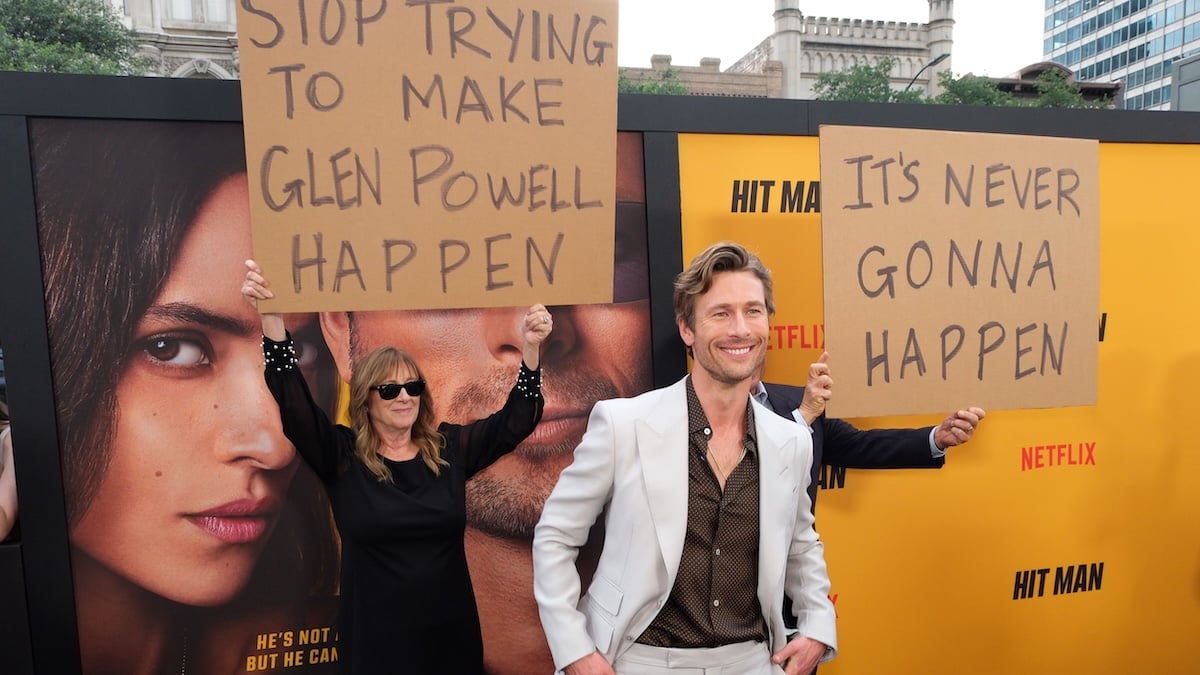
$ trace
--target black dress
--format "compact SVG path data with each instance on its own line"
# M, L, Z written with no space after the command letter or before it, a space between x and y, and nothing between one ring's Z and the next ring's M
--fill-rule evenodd
M541 416L544 402L540 390L540 371L530 371L522 364L516 383L501 411L468 425L441 424L438 429L446 439L443 456L449 463L436 477L420 458L401 462L385 460L394 483L381 482L354 456L354 433L345 426L332 424L312 399L301 373L295 367L291 341L275 342L264 338L266 381L280 408L284 432L325 484L342 541L341 586L338 616L339 672L356 674L482 674L482 642L479 621L464 550L465 508L465 481L519 444L534 429Z

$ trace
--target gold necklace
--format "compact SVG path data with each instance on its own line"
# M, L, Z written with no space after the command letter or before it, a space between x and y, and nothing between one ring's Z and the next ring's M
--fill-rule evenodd
M719 463L710 445L707 449L709 457L711 458L713 465L716 470L719 479L722 484L726 481L729 475ZM743 448L741 454L735 463L734 468L744 459L746 452L745 446Z
M187 627L185 624L183 635L183 647L180 668L180 675L186 675L187 671L187 662L188 636Z

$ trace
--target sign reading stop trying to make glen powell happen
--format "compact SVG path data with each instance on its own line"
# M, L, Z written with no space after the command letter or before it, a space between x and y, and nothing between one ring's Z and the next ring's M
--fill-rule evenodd
M583 0L567 3L545 0L240 0L238 18L244 119L255 255L272 283L271 311L356 310L611 302L615 210L617 0Z
M1088 140L917 130L821 126L819 139L823 202L822 225L826 346L835 365L836 390L829 406L831 416L859 416L943 412L974 404L989 409L1038 408L1096 403L1097 368L1099 199L1098 142Z

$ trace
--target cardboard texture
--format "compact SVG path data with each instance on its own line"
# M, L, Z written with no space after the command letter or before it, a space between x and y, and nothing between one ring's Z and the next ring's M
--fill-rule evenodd
M839 356L836 393L827 410L834 417L941 412L975 404L989 410L1087 405L1096 403L1099 196L1097 141L974 133L834 126L821 126L819 140L823 201L822 226L826 343L828 351Z
M255 254L277 294L270 311L348 310L471 307L606 302L611 301L615 194L617 0L586 0L566 5L548 0L512 0L388 3L378 0L285 3L248 0L238 7L243 102Z

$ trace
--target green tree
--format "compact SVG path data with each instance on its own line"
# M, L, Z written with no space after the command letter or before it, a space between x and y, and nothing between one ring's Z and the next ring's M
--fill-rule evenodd
M667 68L662 71L657 71L652 75L636 81L629 78L625 68L618 68L618 93L685 95L689 93L687 87L679 81L677 72L672 68Z
M895 64L895 59L885 58L873 66L855 66L846 70L819 74L813 87L816 100L894 103L898 102L998 106L1024 106L1078 108L1108 108L1109 100L1088 101L1078 84L1068 80L1068 76L1059 69L1049 69L1041 73L1033 83L1038 95L1036 99L1025 99L1000 89L995 80L969 75L955 78L949 70L937 74L942 92L932 98L925 98L922 92L913 90L901 91L893 88L889 74Z
M968 75L956 78L948 70L938 74L939 84L943 91L933 98L933 103L944 104L998 106L1016 106L1021 104L1012 93L1000 90L994 81L990 79Z
M922 93L914 90L902 91L892 88L889 74L897 62L892 58L883 58L875 66L857 65L843 71L827 72L819 74L814 84L814 92L816 100L831 101L888 102L904 102L911 103L922 102L923 98Z
M0 0L0 70L96 74L143 74L146 66L136 55L137 46L132 34L122 23L120 17L107 0Z
M1067 80L1067 75L1058 69L1047 69L1038 75L1034 85L1039 94L1038 98L1031 104L1037 107L1073 108L1107 108L1109 103L1107 98L1095 101L1090 101L1085 98L1078 84Z

